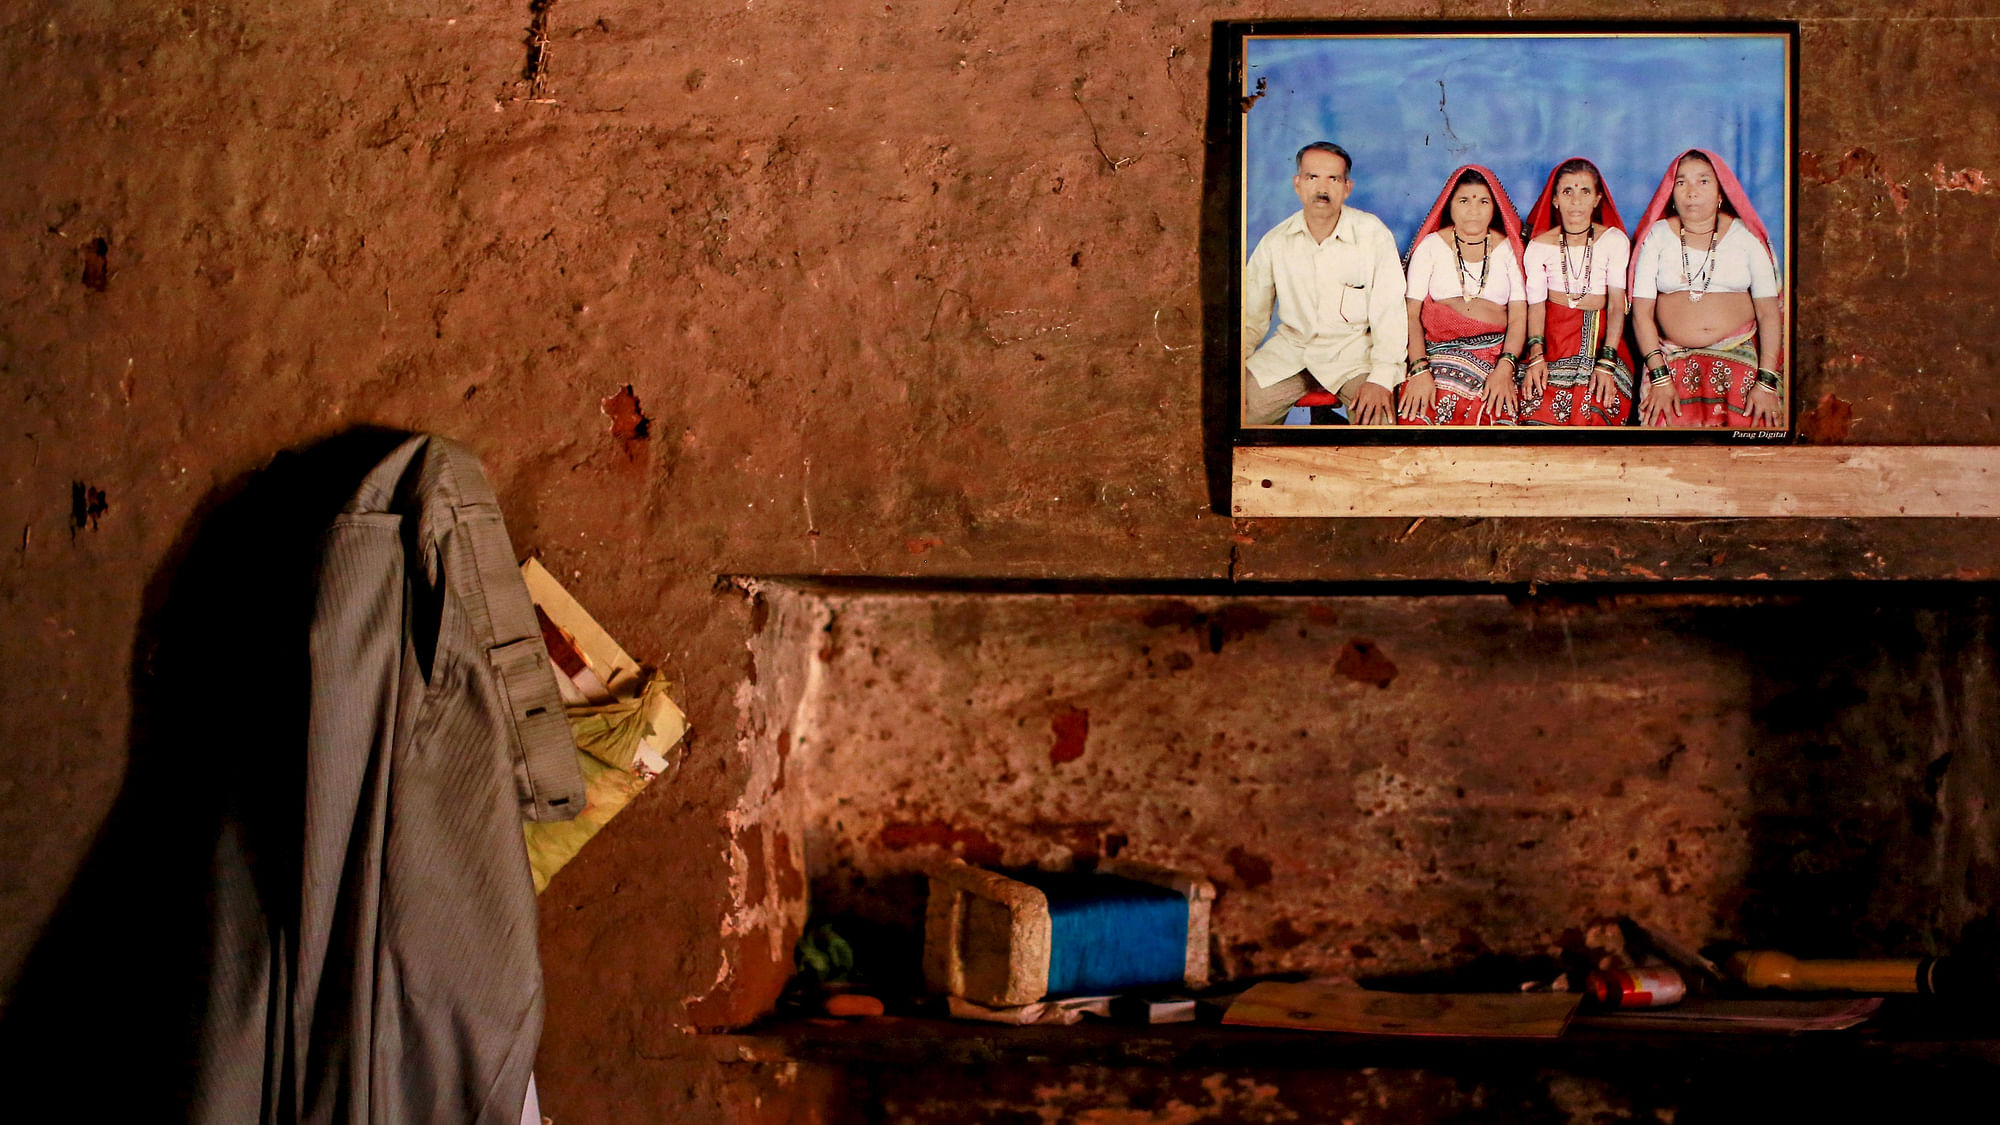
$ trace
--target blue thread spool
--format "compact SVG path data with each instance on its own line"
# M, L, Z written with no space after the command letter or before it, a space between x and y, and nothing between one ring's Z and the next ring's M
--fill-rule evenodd
M1020 872L1011 877L953 861L933 871L926 921L925 976L930 988L990 1006L1017 1006L1050 997L1111 993L1150 985L1182 983L1197 987L1206 983L1208 910L1215 891L1207 881L1148 868L1126 867L1115 874Z
M1171 889L1112 875L1030 872L1017 876L1018 880L1043 892L1048 901L1052 925L1047 991L1050 997L1109 993L1140 986L1181 982L1186 969L1189 914L1187 898Z

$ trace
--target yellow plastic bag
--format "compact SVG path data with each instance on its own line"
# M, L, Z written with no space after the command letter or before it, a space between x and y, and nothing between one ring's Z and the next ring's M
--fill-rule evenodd
M667 695L668 683L657 676L647 679L637 696L603 705L573 705L565 708L579 752L578 759L586 784L584 809L570 821L524 824L524 835L536 892L541 893L558 870L659 774L670 772L677 763L686 720Z

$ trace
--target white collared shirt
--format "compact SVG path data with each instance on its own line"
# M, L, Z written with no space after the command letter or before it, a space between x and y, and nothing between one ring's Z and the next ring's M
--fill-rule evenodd
M1393 237L1376 215L1344 206L1334 230L1324 241L1314 242L1300 210L1275 226L1258 242L1245 267L1242 291L1242 344L1245 362L1260 387L1268 387L1304 369L1327 389L1337 390L1357 374L1366 374L1369 381L1392 390L1401 383L1408 344L1408 322L1400 257ZM1266 340L1275 303L1279 325L1276 333Z

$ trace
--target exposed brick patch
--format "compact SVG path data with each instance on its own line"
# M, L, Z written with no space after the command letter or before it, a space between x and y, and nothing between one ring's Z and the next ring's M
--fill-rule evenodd
M1051 725L1055 740L1050 750L1050 762L1058 765L1080 759L1084 753L1089 731L1089 711L1081 709L1071 708L1058 713L1052 718Z
M984 865L998 865L1002 862L1003 849L982 831L975 829L958 829L941 820L934 819L926 822L892 822L884 826L878 837L882 846L892 851L901 851L917 847L934 847L954 852L969 862Z

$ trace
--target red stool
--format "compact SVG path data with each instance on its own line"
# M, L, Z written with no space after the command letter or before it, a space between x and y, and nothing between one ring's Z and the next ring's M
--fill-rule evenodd
M1294 403L1295 407L1308 409L1310 416L1310 424L1315 425L1341 424L1346 418L1334 414L1334 408L1340 405L1338 394L1324 390L1314 390L1303 395Z

